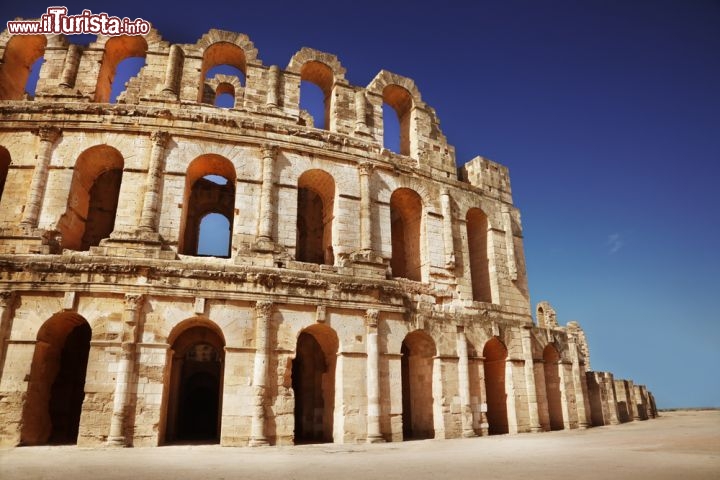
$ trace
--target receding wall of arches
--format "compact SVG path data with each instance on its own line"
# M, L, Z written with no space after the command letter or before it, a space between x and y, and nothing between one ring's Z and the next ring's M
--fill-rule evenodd
M87 321L81 316L72 312L63 312L54 315L44 323L38 332L31 366L22 418L21 444L26 445L59 444L73 444L77 443L82 406L85 394L84 390L91 336L91 329Z
M11 37L6 47L0 66L0 100L19 100L23 99L30 74L34 63L43 57L47 43L47 38L43 35L16 35Z

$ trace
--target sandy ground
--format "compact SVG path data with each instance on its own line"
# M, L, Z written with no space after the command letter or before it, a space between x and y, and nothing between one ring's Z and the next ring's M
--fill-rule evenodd
M665 413L658 419L593 429L454 440L432 440L372 445L310 445L294 447L235 448L214 446L180 446L128 449L61 447L26 447L0 450L0 479L104 479L158 480L171 479L216 480L221 479L341 479L345 480L398 479L545 479L662 480L720 479L720 411L682 411Z

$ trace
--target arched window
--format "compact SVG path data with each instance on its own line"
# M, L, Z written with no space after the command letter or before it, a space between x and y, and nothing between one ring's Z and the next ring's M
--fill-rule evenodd
M148 47L146 40L141 36L120 36L110 38L106 43L95 92L95 102L106 103L116 101L118 94L125 90L125 82L140 71L143 65Z
M47 42L46 36L41 35L17 35L10 38L7 44L0 66L0 100L21 100L27 88L32 90L29 94L34 94L35 88L29 85L31 75L38 75ZM33 82L38 82L36 77Z
M488 222L487 217L483 211L478 208L469 209L466 217L466 221L470 266L473 300L483 302L492 302L492 297L490 283L489 267L488 244L487 240L488 230Z
M223 108L234 108L235 104L235 87L230 83L224 82L219 84L215 90L215 106Z
M384 101L383 116L384 132L383 143L384 147L402 155L410 155L410 132L411 114L413 107L412 95L404 88L396 85L388 85L383 90L383 103ZM396 114L397 122L393 121L388 109L385 105L391 107Z
M2 199L5 185L11 161L10 152L5 148L0 146L0 202Z
M201 81L198 96L198 102L205 102L208 96L208 81L219 74L223 75L236 77L241 86L245 84L246 71L246 58L244 50L237 45L227 42L217 42L210 46L204 51L201 72ZM238 92L236 90L233 95L238 96ZM213 91L213 101L214 95L218 92Z
M236 174L234 166L227 158L213 154L207 154L196 158L190 164L186 173L186 182L184 200L184 208L179 247L179 253L189 255L207 255L228 258L231 254L232 222L234 215ZM220 217L224 217L224 221Z
M296 259L302 262L330 265L334 264L334 254L332 244L332 230L335 189L334 180L329 174L321 170L314 169L303 173L298 180L298 191Z
M421 246L422 218L422 202L419 195L413 190L406 188L399 188L391 194L390 205L392 249L391 267L393 277L403 277L417 281L422 280Z
M124 159L118 150L107 145L99 145L85 150L78 158L75 164L66 211L58 221L58 229L62 235L62 247L68 249L86 251L92 246L97 246L102 239L109 237L114 228L116 214L124 164Z
M300 71L301 78L300 93L300 108L310 113L314 120L314 128L331 130L331 121L330 116L332 96L332 90L334 82L334 76L332 70L326 64L316 61L308 61L302 67Z

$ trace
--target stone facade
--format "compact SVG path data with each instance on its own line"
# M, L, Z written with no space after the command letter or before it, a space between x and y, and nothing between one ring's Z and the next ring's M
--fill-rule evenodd
M264 65L248 36L213 29L194 44L169 44L155 31L136 37L99 37L87 47L74 46L63 36L0 36L0 440L1 444L158 445L179 442L218 442L224 445L281 445L296 442L374 442L421 438L443 438L575 428L618 422L618 405L624 402L629 420L655 416L654 400L647 389L589 370L589 352L583 331L575 321L562 328L550 304L540 303L534 323L529 301L520 216L512 201L508 168L478 156L459 169L433 109L424 103L412 80L383 70L365 87L350 85L336 56L303 47L284 69ZM199 252L204 220L210 213L226 220L228 252L209 257ZM313 117L299 107L301 80L313 83L324 92L325 129L314 128ZM114 103L108 103L116 68L124 58L144 56L145 64ZM399 153L384 148L383 103L396 111L400 128ZM31 64L44 58L34 95L24 92ZM222 93L233 95L234 108L219 108L212 103ZM243 75L209 74L217 65L235 66Z

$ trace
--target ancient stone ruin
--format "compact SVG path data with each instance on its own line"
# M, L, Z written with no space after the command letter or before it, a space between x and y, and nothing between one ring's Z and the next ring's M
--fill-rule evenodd
M58 35L0 36L0 443L4 445L72 444L145 446L187 442L245 445L400 441L411 438L448 438L580 428L655 417L655 400L645 387L590 369L588 344L576 321L561 327L550 303L539 303L535 323L529 302L520 215L513 203L507 168L479 156L457 169L454 151L442 133L434 110L425 103L412 80L383 70L365 87L350 85L338 57L305 47L284 68L264 65L247 35L212 29L194 44L169 44L155 30L144 36L99 37L88 46L79 46ZM117 67L127 57L144 57L144 65L115 100L110 97ZM321 122L299 106L302 80L318 86L324 96ZM383 104L395 111L399 127L398 152L384 148ZM211 232L228 247L209 256L201 247L211 215L222 227ZM35 92L25 92L32 64L42 62ZM231 95L232 108L215 106L217 96ZM212 73L218 65L230 65L240 74Z

